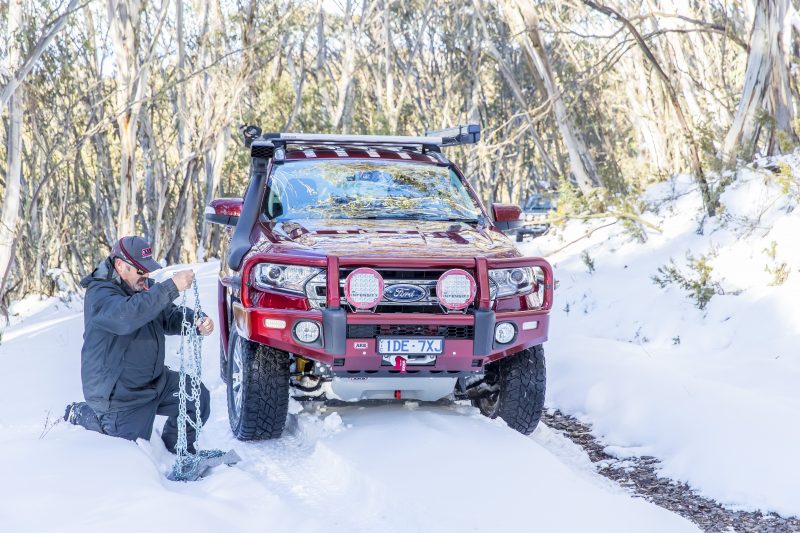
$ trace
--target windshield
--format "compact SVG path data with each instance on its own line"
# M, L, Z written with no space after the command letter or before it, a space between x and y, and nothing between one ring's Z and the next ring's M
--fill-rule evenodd
M288 162L275 167L270 178L264 210L269 218L283 221L288 220L328 218L365 219L414 219L460 221L477 221L481 212L454 171L437 165L379 160L351 160L328 160Z
M555 209L556 205L556 199L544 196L535 195L530 197L529 197L524 208L526 210L546 210Z

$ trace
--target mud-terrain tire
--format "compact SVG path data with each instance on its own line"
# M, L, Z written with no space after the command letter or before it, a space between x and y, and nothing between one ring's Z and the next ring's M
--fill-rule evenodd
M490 418L500 417L512 428L526 435L532 434L538 424L543 412L546 384L546 373L543 347L539 345L490 364L486 368L487 381L498 384L498 390L490 396L474 400L473 405L479 408L482 414Z
M281 436L286 422L289 398L290 361L288 353L243 339L232 329L230 336L228 366L227 402L230 427L235 437L240 440L256 440L277 438Z

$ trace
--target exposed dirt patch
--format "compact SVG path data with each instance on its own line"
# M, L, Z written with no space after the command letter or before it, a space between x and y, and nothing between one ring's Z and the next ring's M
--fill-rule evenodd
M638 496L690 520L707 532L762 532L767 533L800 532L800 518L794 517L784 518L772 513L748 512L729 510L715 501L697 495L688 485L658 476L656 472L659 462L653 457L629 458L621 459L613 457L604 451L604 446L592 435L590 427L556 410L547 410L541 420L552 429L559 431L586 451L600 474L615 481Z

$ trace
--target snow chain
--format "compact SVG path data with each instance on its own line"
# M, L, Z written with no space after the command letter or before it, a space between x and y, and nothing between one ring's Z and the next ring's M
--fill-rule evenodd
M179 389L176 394L179 399L179 412L177 420L178 428L178 437L176 447L176 461L170 473L167 477L172 480L183 481L197 479L196 474L202 460L221 457L226 454L220 450L198 450L193 454L188 450L187 433L187 423L196 430L195 445L199 439L202 427L201 412L202 338L198 332L196 325L187 321L186 306L186 290L182 294L181 305L183 310L181 339L178 354L180 359L179 380ZM198 286L195 279L192 284L195 300L193 309L195 320L201 315L201 310ZM186 406L189 401L194 401L195 409L195 420L191 419L187 414ZM187 392L187 375L189 383L189 389Z

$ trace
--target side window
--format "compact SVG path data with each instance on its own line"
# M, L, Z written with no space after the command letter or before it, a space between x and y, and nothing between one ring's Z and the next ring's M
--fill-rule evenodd
M271 179L267 191L267 197L264 208L265 212L269 219L274 219L283 214L284 210L282 200L281 201L283 187L277 180Z

